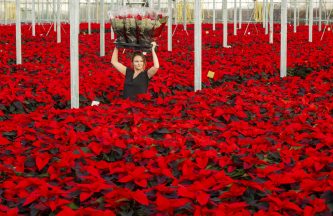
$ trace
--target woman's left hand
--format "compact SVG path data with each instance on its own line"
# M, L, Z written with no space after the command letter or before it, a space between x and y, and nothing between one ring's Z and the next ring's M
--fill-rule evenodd
M155 41L151 42L152 46L152 50L156 50L155 49L157 45Z

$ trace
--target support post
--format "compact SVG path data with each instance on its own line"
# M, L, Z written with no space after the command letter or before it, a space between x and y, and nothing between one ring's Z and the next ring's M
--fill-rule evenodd
M242 3L241 5L242 0L239 0L239 29L243 28L242 27Z
M186 0L183 0L183 11L182 9L183 13L183 25L185 32L187 29L187 22L186 18L187 20L186 11Z
M79 60L78 56L79 52L78 47L79 49L78 42L78 29L77 25L79 24L78 16L79 4L79 0L70 0L69 4L70 16L70 76L71 86L70 84L71 92L71 108L79 108Z
M237 35L237 0L234 0L234 35Z
M280 77L285 77L287 74L287 0L281 0L281 40L280 59Z
M104 11L104 0L100 0L100 55L101 57L105 56L105 28Z
M268 19L268 0L265 0L265 6L266 4L265 9L265 34L268 35L268 29L269 31L268 22L269 22Z
M319 0L319 17L318 30L321 31L322 29L322 0Z
M313 40L313 0L309 0L309 42L312 42Z
M272 44L273 44L274 36L274 4L273 0L270 0L270 19L269 34L270 32L269 37L269 43Z
M87 0L87 6L88 20L88 33L90 36L91 32L91 7L90 0Z
M294 16L294 33L296 33L297 29L297 0L294 0L294 12L293 10Z
M20 0L16 0L16 64L22 64L22 58L21 41L21 21L20 4Z
M32 0L32 36L35 36L36 35L35 26L36 22L35 17L35 0Z
M194 9L194 17L195 21L194 32L194 50L195 54L194 59L195 64L194 73L194 91L196 91L201 90L202 86L201 87L202 80L201 82L202 70L202 61L201 63L202 55L202 46L201 48L202 42L202 33L201 18L202 20L201 11L201 0L195 0Z
M172 1L170 0L168 0L168 51L172 51Z
M213 0L213 31L217 30L216 29L216 0Z
M57 0L57 43L61 43L61 29L60 14L61 14L60 7L60 0Z
M223 0L222 4L223 10L223 47L226 48L228 47L228 43L227 45L228 39L228 15L227 4L227 0Z

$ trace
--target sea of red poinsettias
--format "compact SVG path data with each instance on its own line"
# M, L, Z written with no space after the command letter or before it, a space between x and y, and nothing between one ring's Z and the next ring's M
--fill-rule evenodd
M275 43L270 45L260 26L250 25L249 34L244 34L245 26L238 32L238 36L229 36L230 49L222 48L222 38L221 25L215 33L211 29L211 25L205 24L203 28L203 90L193 93L193 26L189 25L188 34L178 25L174 37L173 52L167 52L166 31L157 41L159 45L158 51L161 67L150 83L149 93L140 97L138 101L122 100L121 93L124 78L109 64L113 45L110 34L106 35L106 57L99 57L99 25L93 26L93 35L86 34L86 25L81 25L80 44L80 89L81 109L69 110L69 27L65 25L61 44L56 43L56 34L52 31L46 36L49 26L37 26L37 37L30 36L29 26L23 26L22 33L23 65L15 65L15 26L1 26L0 57L0 214L65 215L235 215L331 215L333 211L333 95L333 33L328 31L320 42L321 33L314 31L314 43L307 43L307 27L301 26L296 34L289 32L288 40L288 77L279 79L279 25L275 26ZM125 50L119 59L129 66L129 51ZM102 101L100 106L89 107L92 100ZM205 76L209 70L216 73L212 80Z

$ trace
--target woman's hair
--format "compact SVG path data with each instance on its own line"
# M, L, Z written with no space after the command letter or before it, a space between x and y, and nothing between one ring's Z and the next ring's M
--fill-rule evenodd
M131 62L133 62L135 57L138 56L140 56L143 60L144 65L146 65L146 56L142 54L144 53L139 52L134 52L131 59Z

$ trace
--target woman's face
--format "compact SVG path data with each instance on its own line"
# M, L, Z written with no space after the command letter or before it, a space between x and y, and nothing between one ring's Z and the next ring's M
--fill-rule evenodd
M140 56L135 56L133 60L133 66L135 70L143 70L145 66L145 64L143 58Z

